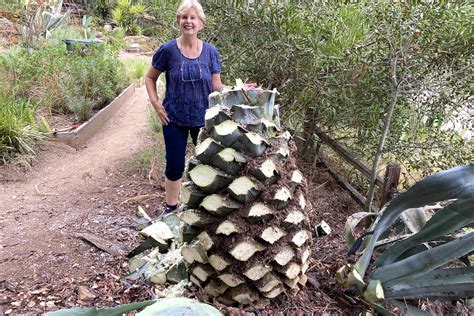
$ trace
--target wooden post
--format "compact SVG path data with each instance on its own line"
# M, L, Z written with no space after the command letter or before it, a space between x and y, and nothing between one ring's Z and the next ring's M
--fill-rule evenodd
M380 207L381 207L392 199L397 191L398 184L400 176L400 164L388 164L386 169L383 188Z

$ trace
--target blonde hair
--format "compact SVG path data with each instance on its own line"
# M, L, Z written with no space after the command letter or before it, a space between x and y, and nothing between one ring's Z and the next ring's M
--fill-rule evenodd
M195 0L182 0L181 4L177 10L177 19L178 19L185 13L191 9L195 10L198 16L203 23L205 22L205 15L202 6L199 1Z

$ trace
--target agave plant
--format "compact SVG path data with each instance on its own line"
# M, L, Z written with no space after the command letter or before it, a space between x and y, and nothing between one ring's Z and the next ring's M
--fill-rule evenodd
M63 6L63 0L51 0L44 2L40 2L36 5L30 5L30 1L25 1L25 21L20 27L21 41L26 48L36 48L38 45L38 41L42 38L49 38L53 30L65 23L68 12L61 14Z
M274 105L276 91L257 89L245 90L238 89L210 95L210 107L205 114L205 128L201 129L200 142L196 147L195 157L189 161L187 172L189 181L183 184L181 200L186 207L180 219L187 224L182 231L188 242L182 249L182 255L189 266L190 280L223 304L252 304L263 298L273 298L290 289L296 289L305 286L310 252L311 235L307 213L309 208L304 197L305 181L290 153L295 149L290 134L279 127L278 112Z
M434 299L454 300L474 297L474 270L468 257L474 252L474 170L474 163L437 173L420 181L405 192L399 195L381 210L367 234L362 255L347 277L347 284L355 289L368 301L376 305L390 298L395 305L399 304L395 299L429 298ZM443 205L426 221L418 221L422 226L416 229L415 220L421 208L436 203ZM397 238L393 233L400 219L408 223L412 233ZM346 234L353 243L350 232L365 215L360 213L349 219L346 225ZM354 243L355 247L359 246L361 239ZM376 260L372 262L371 259L375 254ZM406 212L413 212L409 217Z

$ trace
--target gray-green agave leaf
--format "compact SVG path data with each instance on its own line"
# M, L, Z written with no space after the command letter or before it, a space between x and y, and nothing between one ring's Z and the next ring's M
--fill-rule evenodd
M443 265L474 251L474 232L472 232L455 240L411 256L405 259L382 267L374 271L370 277L371 279L380 280L381 282L385 282L404 277L416 277L427 273Z
M393 262L408 249L410 249L422 243L434 240L445 235L452 233L459 229L467 226L474 222L474 199L465 199L453 202L433 215L423 228L416 234L406 239L396 243L386 250L374 263L375 266L382 266Z
M374 249L376 243L380 237L395 221L405 209L415 208L441 201L453 199L466 199L474 197L474 164L457 167L449 170L443 171L428 177L418 182L405 192L399 195L390 202L382 211L376 222L372 226L373 230L373 234L369 239L366 247L362 256L355 265L355 270L363 279L369 265Z
M410 277L394 280L383 284L385 298L412 298L425 297L441 299L463 299L467 297L473 297L474 293L474 267L466 267L462 268L442 269L437 269L418 277Z
M372 212L357 212L348 217L345 224L344 230L345 240L349 250L355 242L356 241L356 237L354 231L355 231L357 226L363 221L369 218L373 219L377 214Z

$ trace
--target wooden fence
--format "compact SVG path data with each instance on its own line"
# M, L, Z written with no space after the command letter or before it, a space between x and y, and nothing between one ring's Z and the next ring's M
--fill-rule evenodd
M342 146L317 127L314 127L314 133L318 136L320 141L330 147L334 152L357 170L370 181L372 170L368 167ZM380 206L391 200L396 192L400 175L400 165L396 164L387 165L384 178L376 177L375 184L381 191ZM331 164L322 157L320 157L323 162L339 183L348 190L353 197L363 206L366 205L366 197L358 191L331 166ZM371 211L377 211L373 206Z

